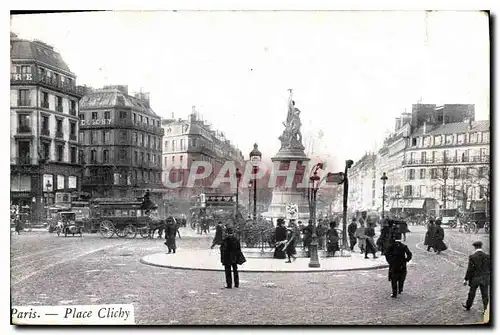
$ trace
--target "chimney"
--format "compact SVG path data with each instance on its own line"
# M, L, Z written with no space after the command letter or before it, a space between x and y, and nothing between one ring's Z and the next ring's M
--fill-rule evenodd
M468 130L471 130L472 128L472 118L468 117L466 118L464 118L464 122L468 125Z
M428 122L424 121L423 126L423 135L425 135L427 131L427 123Z

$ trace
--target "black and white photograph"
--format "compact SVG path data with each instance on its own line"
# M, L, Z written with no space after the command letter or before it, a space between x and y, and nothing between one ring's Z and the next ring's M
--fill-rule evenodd
M492 193L490 30L490 11L420 10L300 10L120 10L10 13L10 124L10 145L5 144L5 155L10 157L10 325L133 326L289 326L441 326L486 325L490 324Z

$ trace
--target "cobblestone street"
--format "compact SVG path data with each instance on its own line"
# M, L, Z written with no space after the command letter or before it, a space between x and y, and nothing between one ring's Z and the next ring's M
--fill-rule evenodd
M134 304L136 324L368 324L458 324L481 322L479 295L471 311L466 313L461 306L467 295L467 288L462 285L470 243L478 238L485 242L485 251L489 253L489 234L468 235L446 229L446 241L450 249L439 255L425 251L423 244L424 227L409 227L414 232L409 234L407 242L414 255L409 271L405 292L397 299L390 299L390 286L387 280L387 269L345 272L307 273L242 273L240 289L223 290L224 278L223 272L214 272L160 268L139 263L142 256L165 251L162 239L102 239L97 235L63 238L43 231L12 235L11 266L12 305L43 305ZM209 249L211 236L198 236L184 228L178 241L179 249Z

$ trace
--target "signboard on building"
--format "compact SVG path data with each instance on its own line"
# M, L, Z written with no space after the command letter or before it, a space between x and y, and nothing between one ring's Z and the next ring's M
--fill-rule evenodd
M298 205L296 204L287 204L286 207L286 219L289 220L298 220Z
M32 81L33 79L33 77L31 73L14 73L16 74L11 74L11 80L20 81Z
M71 194L69 193L61 192L57 192L55 196L55 202L56 204L67 203L71 203Z
M223 207L230 207L235 206L235 196L233 195L204 195L205 197L205 206L208 207L212 206Z
M342 172L338 172L340 173L328 173L326 178L326 182L330 184L342 184L344 181L344 173Z
M83 126L93 126L110 125L111 123L111 119L95 119L91 120L80 120L80 125Z

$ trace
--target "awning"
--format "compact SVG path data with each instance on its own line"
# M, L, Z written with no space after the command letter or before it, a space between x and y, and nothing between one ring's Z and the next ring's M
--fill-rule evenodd
M412 209L423 209L425 199L408 199L410 200L405 200L404 204L402 206L394 207L390 208L393 209L397 208L400 209L407 209L405 208Z

